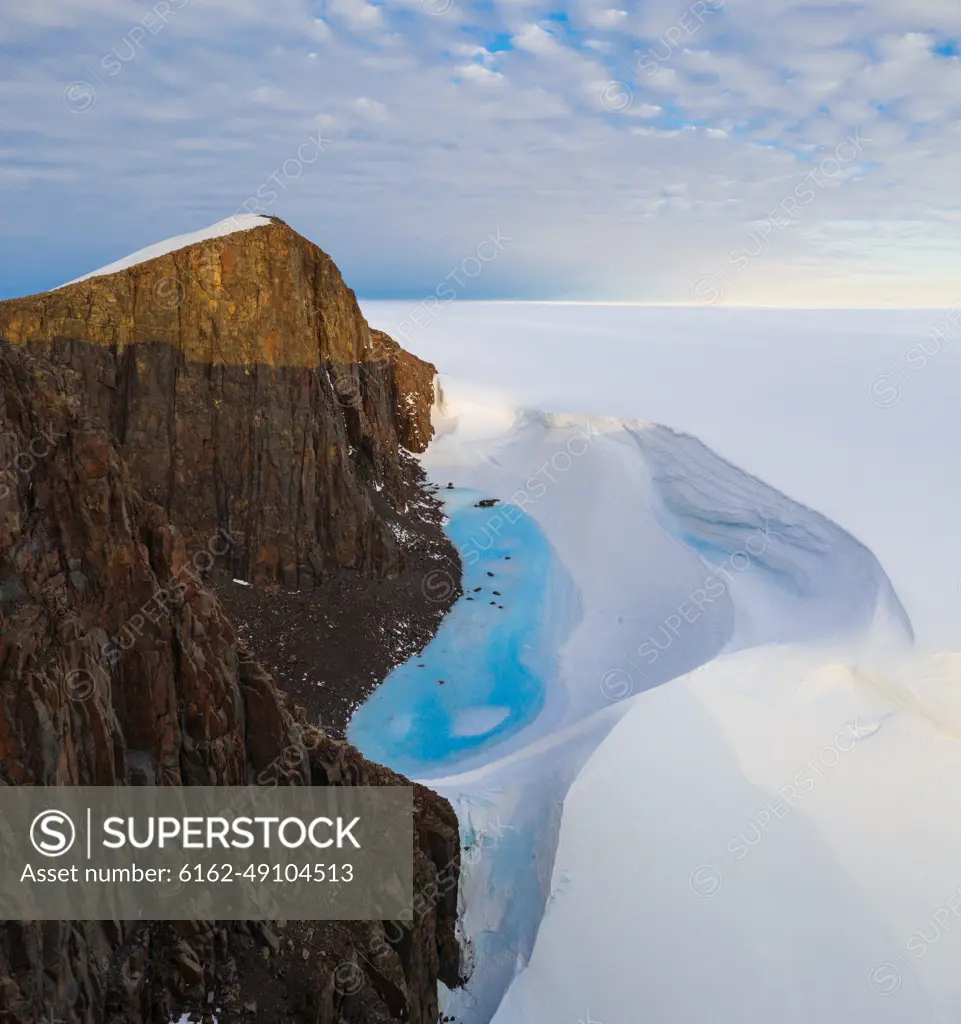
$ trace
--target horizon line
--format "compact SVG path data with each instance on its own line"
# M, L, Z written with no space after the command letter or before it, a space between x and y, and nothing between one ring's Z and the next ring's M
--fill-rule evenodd
M716 310L817 311L930 311L943 313L945 309L957 308L961 301L954 301L949 305L907 305L903 304L871 305L766 304L756 303L719 303L711 305L701 305L691 302L648 302L625 300L579 300L507 299L492 298L482 299L466 299L456 298L445 305L491 305L588 306L642 308L683 309L700 310L706 312ZM403 304L414 302L416 306L423 302L425 297L416 300L412 298L376 298L357 296L358 303L380 303Z

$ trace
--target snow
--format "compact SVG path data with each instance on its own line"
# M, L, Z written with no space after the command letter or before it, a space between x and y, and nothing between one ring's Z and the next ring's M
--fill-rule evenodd
M556 556L552 609L578 608L577 624L555 649L558 669L539 716L497 748L497 757L468 773L424 779L450 797L473 827L483 828L492 814L514 830L469 871L465 887L465 925L477 959L468 988L449 994L444 1011L465 1022L490 1020L499 999L531 952L539 920L550 897L557 808L571 782L635 695L669 682L734 650L818 640L838 644L852 634L863 638L858 654L867 658L879 643L892 650L910 642L910 624L881 567L865 548L836 525L725 462L694 439L652 423L518 412L509 431L487 437L457 408L469 442L451 432L438 440L424 458L434 480L466 480L478 491L511 501L539 524ZM517 1021L554 1020L570 1002L545 998L550 978L538 980ZM592 793L588 801L606 806L612 846L622 849L619 824L625 813ZM569 901L558 900L554 912L567 939L582 934L583 921L571 927L562 914ZM439 420L455 418L448 403L459 385L447 381ZM470 802L480 793L491 793L489 812L479 814ZM461 555L468 564L474 548L460 537ZM621 907L641 911L622 892ZM492 523L505 513L498 507L488 512ZM485 547L487 538L475 533L473 543ZM661 785L665 774L646 766ZM677 723L665 736L676 743ZM490 659L474 656L490 672Z
M251 214L238 214L203 229L171 238L146 247L106 266L66 283L63 287L97 277L117 273L137 265L197 244L206 240L225 236L233 233L252 230L259 227L268 226L271 222L269 218Z
M514 408L651 420L691 435L740 468L848 529L880 559L917 630L919 647L930 652L961 649L958 584L961 573L961 461L956 456L956 398L961 380L961 333L952 328L935 356L922 353L935 350L928 334L946 315L941 310L785 310L700 309L562 304L472 303L455 301L439 309L427 329L398 332L413 303L363 301L362 308L372 326L388 331L412 352L435 363L448 377L453 399L483 405L504 430ZM900 399L885 406L888 390Z
M590 1005L599 1020L616 1020L635 999L639 1019L662 1021L808 1022L813 1020L946 1021L958 1001L957 959L959 801L951 779L961 767L961 742L921 716L900 712L850 662L826 660L821 652L764 648L724 658L641 698L593 756L567 796L555 872L569 881L541 926L532 962L508 993L497 1022L556 1020L566 1008ZM601 935L590 945L571 942L574 935ZM916 936L929 937L923 951Z
M474 970L466 989L444 994L444 1011L464 1024L673 1022L956 1021L960 997L961 883L955 855L961 843L961 662L958 619L960 479L950 415L961 380L957 353L945 346L936 366L904 379L895 405L878 405L877 377L897 374L914 342L938 319L932 312L799 313L453 304L426 331L399 341L453 373L440 381L436 439L422 459L432 478L512 502L537 524L554 560L544 617L567 625L541 631L539 658L555 662L540 712L471 761L439 758L423 778L454 801L465 837L462 928ZM390 331L406 307L365 303L371 323ZM488 726L498 713L495 703L472 708L472 720ZM457 540L464 557L490 540L482 533Z

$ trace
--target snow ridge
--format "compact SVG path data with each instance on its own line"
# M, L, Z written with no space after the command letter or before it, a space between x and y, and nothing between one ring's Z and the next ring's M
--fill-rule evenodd
M540 714L520 732L489 748L487 765L431 770L429 784L451 799L467 827L464 838L474 855L465 858L462 925L476 968L466 987L445 997L444 1010L466 1024L488 1024L529 963L548 907L560 906L555 858L568 791L608 735L652 691L668 690L689 676L747 652L815 646L837 648L851 641L863 649L876 631L909 645L912 627L887 577L872 553L842 528L729 463L694 438L645 421L524 411L445 378L439 385L435 422L443 429L422 459L430 477L443 486L449 479L519 507L538 524L562 570L549 576L575 592L555 595L544 607L578 608L578 620L553 653L557 668ZM525 1014L502 1018L509 1024L554 1020L525 1002ZM487 544L483 533L462 546L462 557L470 559L470 543ZM494 509L488 527L495 532L501 511ZM567 926L570 936L584 934L581 924ZM538 987L522 986L536 1004Z
M104 276L120 272L129 268L197 244L207 240L270 225L272 220L264 216L249 214L238 214L197 231L173 237L146 247L101 268L70 281L60 287L76 284L95 277Z

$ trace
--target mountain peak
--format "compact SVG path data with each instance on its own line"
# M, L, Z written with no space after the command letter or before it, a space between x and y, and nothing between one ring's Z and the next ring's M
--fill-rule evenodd
M370 347L369 330L352 291L346 286L334 262L325 252L277 218L240 214L196 232L154 244L50 292L0 302L0 336L19 344L44 338L65 338L121 349L136 343L165 343L179 350L187 360L222 365L316 366L327 360L349 363L365 355Z
M162 256L202 243L208 240L265 226L271 223L285 223L276 218L247 214L237 214L202 229L170 238L150 245L94 271L81 276L60 287L65 287L83 282L92 278L113 274Z
M322 576L329 566L349 566L374 575L394 570L405 558L391 521L395 509L403 508L408 481L399 448L421 451L430 440L434 369L383 336L373 337L354 296L329 255L276 218L244 216L154 245L73 283L47 293L0 302L0 337L76 372L87 410L110 428L124 451L132 477L147 498L165 509L193 541L222 529L240 537L235 573L256 580L277 580L296 586Z

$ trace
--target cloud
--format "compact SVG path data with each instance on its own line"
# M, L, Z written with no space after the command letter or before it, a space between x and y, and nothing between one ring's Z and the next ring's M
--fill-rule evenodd
M364 32L385 27L383 8L365 0L327 0L327 9L334 18L340 20L351 30L357 32Z
M592 27L606 29L615 29L624 24L629 16L627 10L612 8L606 8L599 11L588 12L585 19Z
M382 102L365 97L359 97L351 102L350 106L354 112L364 119L377 122L387 120L387 106Z
M843 2L828 7L784 0L725 3L496 0L481 5L459 0L275 0L268 9L256 0L180 0L134 9L120 0L65 0L12 7L0 26L4 79L0 86L0 171L7 199L0 286L8 294L49 287L164 237L228 217L320 127L326 144L318 159L279 189L270 209L330 251L359 292L419 295L499 225L516 240L471 294L686 301L692 283L734 248L855 131L870 141L832 177L725 290L738 302L801 291L805 301L836 297L838 275L857 284L858 301L891 297L891 265L899 267L898 296L948 294L961 262L956 193L961 161L961 61L951 56L958 7L940 0Z

